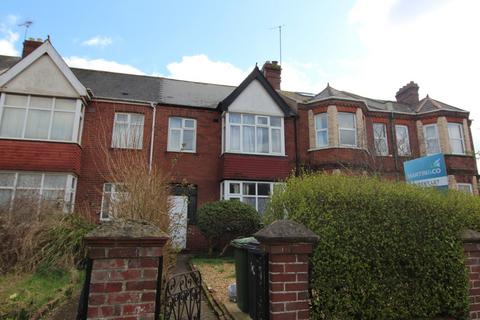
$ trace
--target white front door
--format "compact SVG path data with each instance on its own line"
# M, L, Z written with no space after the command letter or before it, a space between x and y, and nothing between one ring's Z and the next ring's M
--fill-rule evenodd
M170 233L172 244L175 249L181 250L186 248L187 234L187 224L188 202L188 196L169 196L170 206Z

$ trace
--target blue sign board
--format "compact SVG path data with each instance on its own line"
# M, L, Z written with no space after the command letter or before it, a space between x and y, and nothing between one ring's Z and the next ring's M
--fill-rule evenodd
M435 187L439 189L448 189L448 180L445 162L443 154L439 153L433 155L427 156L404 162L405 180L409 183L415 184L426 187Z

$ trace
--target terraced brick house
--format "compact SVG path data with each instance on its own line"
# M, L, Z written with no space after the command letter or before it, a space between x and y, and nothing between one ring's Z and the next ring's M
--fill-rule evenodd
M237 199L253 206L262 214L275 185L303 168L331 172L376 173L391 179L404 180L402 163L406 160L440 152L445 154L450 188L478 194L477 173L468 112L427 97L419 100L418 85L411 82L397 92L395 101L372 99L327 87L318 94L281 91L281 66L274 62L266 62L261 70L256 67L238 87L73 68L69 68L49 41L26 40L22 57L0 56L0 204L14 210L17 197L32 191L40 199L58 202L67 213L77 206L86 206L92 217L99 221L109 218L109 204L120 188L103 178L99 148L106 147L118 152L144 152L151 164L167 169L174 159L179 159L173 177L173 183L186 182L190 186L186 192L181 185L173 185L172 196L177 210L186 211L188 228L182 246L192 250L204 248L205 242L195 225L196 209L204 203L221 199ZM100 139L100 128L106 128L106 139Z

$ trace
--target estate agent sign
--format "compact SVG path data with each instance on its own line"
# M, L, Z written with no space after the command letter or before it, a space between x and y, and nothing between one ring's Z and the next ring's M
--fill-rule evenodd
M404 162L404 170L407 183L415 184L426 187L435 187L438 189L448 189L448 180L445 162L443 154L439 153L433 155L427 156Z

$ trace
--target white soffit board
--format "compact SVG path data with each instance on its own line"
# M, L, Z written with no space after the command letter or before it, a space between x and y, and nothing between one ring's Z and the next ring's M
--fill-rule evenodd
M229 113L230 112L248 113L257 114L279 116L283 117L284 113L264 88L258 80L255 80L250 83L230 105L228 108Z

